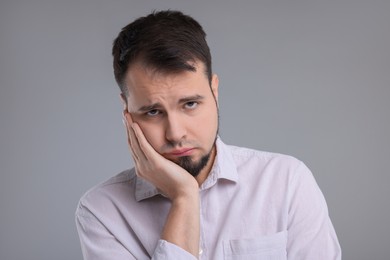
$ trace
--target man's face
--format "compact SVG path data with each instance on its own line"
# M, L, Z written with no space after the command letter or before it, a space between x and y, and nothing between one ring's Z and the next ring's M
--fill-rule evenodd
M126 85L128 89L127 108L131 114L134 122L138 123L146 138L155 150L166 158L180 165L196 177L203 168L202 173L210 170L215 156L215 141L218 129L218 111L217 107L218 89L218 78L214 74L210 88L208 77L206 77L203 63L199 62L196 65L196 72L186 71L174 74L163 74L144 67L139 63L132 65L129 69L125 79Z

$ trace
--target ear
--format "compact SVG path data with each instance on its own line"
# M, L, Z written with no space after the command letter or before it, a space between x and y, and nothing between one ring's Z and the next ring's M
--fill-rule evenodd
M216 100L216 101L218 105L218 93L219 79L217 75L218 74L213 74L212 76L211 85L211 89Z

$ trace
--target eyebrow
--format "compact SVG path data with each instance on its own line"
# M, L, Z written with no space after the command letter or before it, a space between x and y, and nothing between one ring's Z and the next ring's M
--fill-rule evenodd
M162 107L161 103L155 102L157 103L150 104L152 105L147 105L143 106L138 109L138 112L146 112L152 110L158 109ZM179 99L179 102L177 103L185 103L191 101L198 101L204 99L204 96L198 95L199 94L191 96L190 96Z
M198 101L204 99L204 96L202 96L198 94L197 95L193 95L193 96L186 97L179 99L179 103L185 103L191 101Z
M138 110L138 112L145 112L157 109L162 107L160 103L153 103L153 104L140 107Z

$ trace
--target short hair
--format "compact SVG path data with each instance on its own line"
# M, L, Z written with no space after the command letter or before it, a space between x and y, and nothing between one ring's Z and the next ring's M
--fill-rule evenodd
M127 90L124 82L128 68L135 62L141 62L147 67L163 73L176 73L184 71L197 71L194 65L198 60L204 63L206 76L211 84L212 72L210 50L206 41L206 34L200 24L191 17L178 11L163 11L153 12L145 17L141 17L124 27L114 41L112 50L114 73L116 81L120 88L123 94L127 94Z

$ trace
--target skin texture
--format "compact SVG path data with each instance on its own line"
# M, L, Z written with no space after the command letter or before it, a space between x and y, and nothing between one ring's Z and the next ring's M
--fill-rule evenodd
M140 63L135 63L129 68L125 81L128 91L128 96L122 96L124 107L124 117L130 150L135 163L137 175L149 181L171 200L172 205L163 230L162 238L181 247L197 257L199 249L199 187L207 177L213 164L216 153L215 140L218 128L218 111L217 107L218 89L218 78L214 74L210 86L209 81L204 72L203 64L199 62L195 64L196 72L187 71L174 74L165 74L146 68ZM206 154L210 154L210 158L204 168L194 177L187 171L178 165L180 158L187 155L195 165Z

